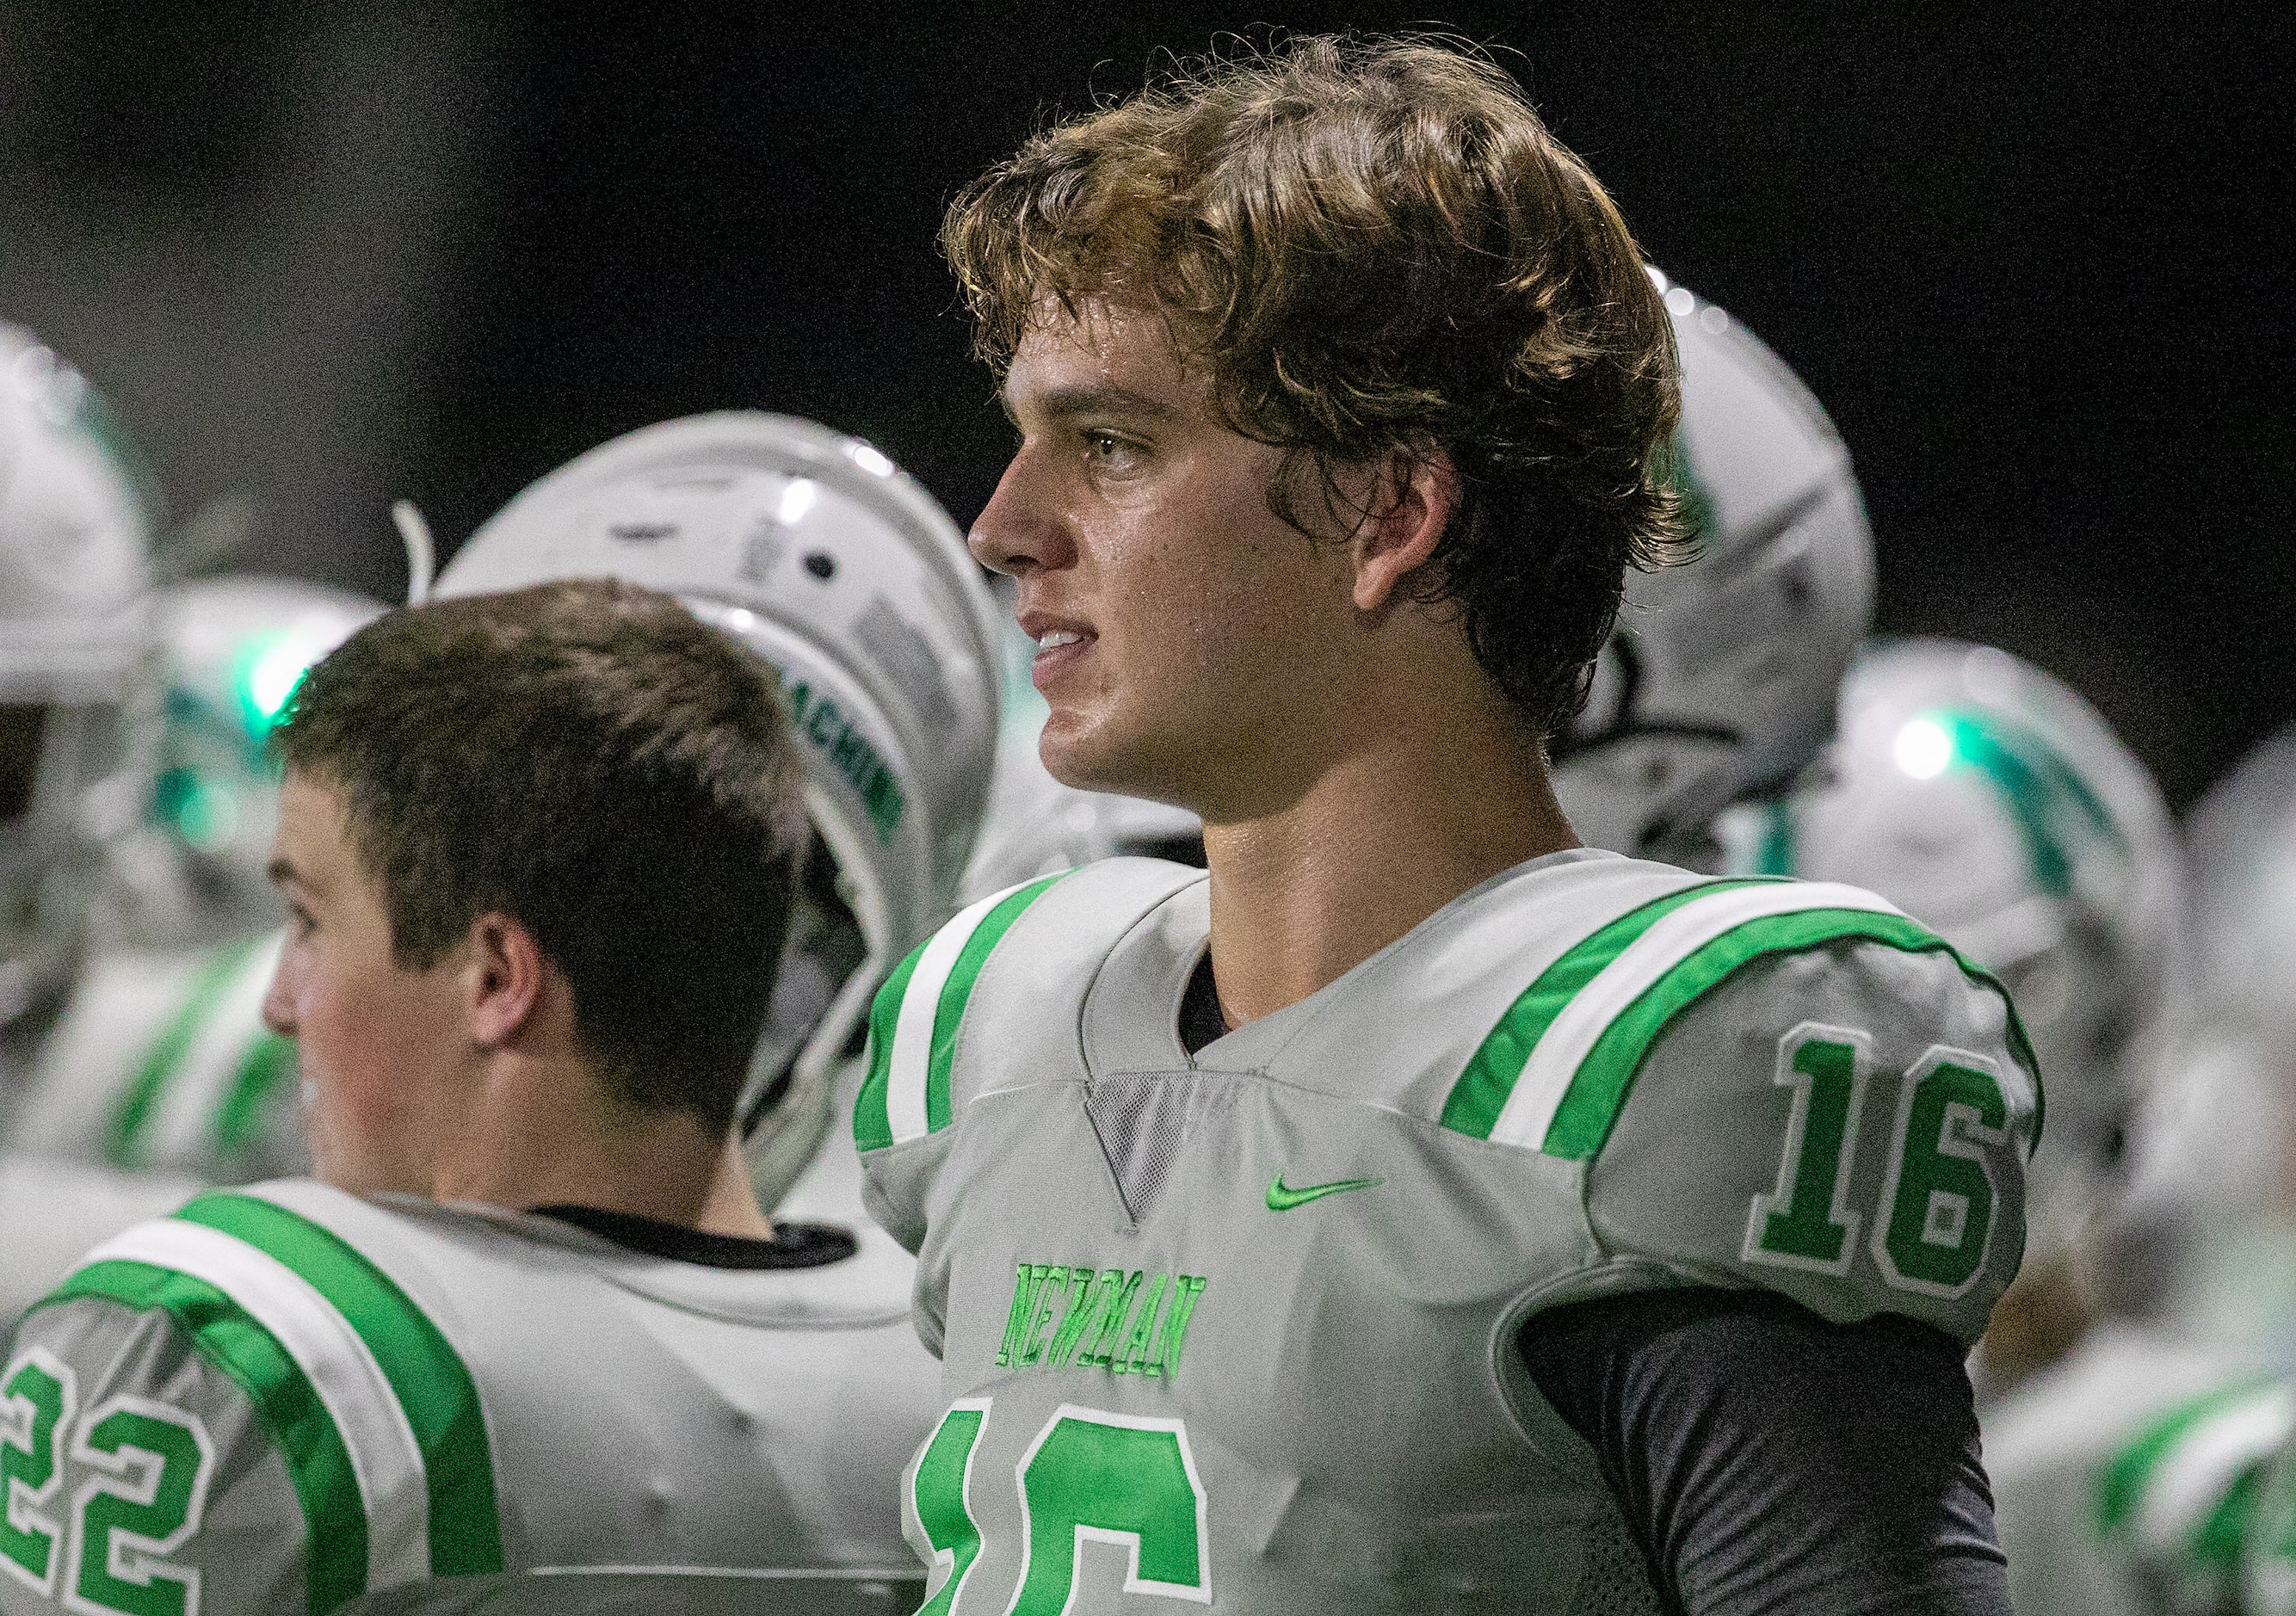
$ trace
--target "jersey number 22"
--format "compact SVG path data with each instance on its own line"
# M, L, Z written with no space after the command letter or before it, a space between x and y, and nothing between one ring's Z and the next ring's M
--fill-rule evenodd
M32 1589L91 1616L182 1616L197 1607L199 1571L167 1559L198 1530L214 1463L213 1446L201 1423L179 1410L136 1396L114 1396L79 1415L73 1369L37 1347L11 1363L0 1382L0 1488L4 1488L5 1519L0 1519L0 1567ZM61 1512L69 1432L69 1456L90 1473Z

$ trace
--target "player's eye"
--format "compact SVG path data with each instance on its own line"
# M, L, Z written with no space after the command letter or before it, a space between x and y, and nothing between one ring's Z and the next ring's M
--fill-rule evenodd
M291 931L298 939L306 938L316 930L316 919L300 903L291 902L288 905Z
M1144 459L1144 448L1130 439L1107 431L1088 429L1083 433L1087 463L1095 472L1116 475L1126 475L1140 470Z

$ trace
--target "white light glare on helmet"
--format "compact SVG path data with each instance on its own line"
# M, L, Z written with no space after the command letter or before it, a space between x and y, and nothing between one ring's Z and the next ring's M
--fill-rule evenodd
M1892 758L1900 771L1916 780L1931 780L1941 774L1953 760L1955 749L1951 735L1941 723L1931 718L1924 717L1909 720L1899 728L1892 742Z

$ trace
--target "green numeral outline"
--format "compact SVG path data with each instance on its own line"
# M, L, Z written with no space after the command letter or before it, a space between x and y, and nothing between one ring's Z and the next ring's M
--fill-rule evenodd
M1839 1276L1854 1262L1860 1215L1848 1204L1860 1120L1873 1062L1871 1036L1858 1029L1803 1021L1780 1039L1774 1082L1794 1092L1775 1187L1751 1198L1742 1251L1745 1260Z
M1915 1064L1901 1084L1885 1180L1870 1249L1888 1284L1900 1289L1950 1300L1966 1292L1983 1271L1994 1226L1999 1188L1988 1151L2006 1144L2010 1117L2003 1075L1995 1062L1973 1052L1933 1045Z
M1064 1616L1075 1602L1086 1541L1121 1545L1129 1551L1123 1592L1211 1603L1207 1497L1180 1419L1128 1415L1063 1404L1032 1440L1015 1470L1023 1521L1023 1561L1020 1582L1004 1616Z
M78 1403L76 1376L72 1368L43 1348L33 1345L11 1363L0 1385L0 1494L4 1494L4 1521L0 1521L0 1566L42 1595L53 1595L63 1527L45 1509L62 1487L64 1445Z
M70 1456L98 1472L81 1486L74 1499L75 1523L63 1576L63 1602L89 1616L184 1616L197 1610L200 1577L198 1568L171 1564L167 1558L199 1531L216 1455L201 1422L180 1410L140 1397L122 1395L108 1399L83 1417Z
M994 1399L964 1399L953 1404L913 1459L903 1489L903 1534L927 1565L930 1594L914 1616L947 1616L978 1558L982 1538L969 1504L972 1465L981 1430Z

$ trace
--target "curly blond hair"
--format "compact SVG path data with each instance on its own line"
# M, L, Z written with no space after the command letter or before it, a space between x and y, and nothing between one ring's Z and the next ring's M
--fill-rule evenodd
M1665 452L1679 410L1673 333L1620 213L1584 164L1550 135L1512 78L1487 55L1447 39L1320 37L1171 66L1138 94L1049 127L961 193L947 213L940 242L975 320L978 352L1000 372L1049 303L1074 318L1089 298L1161 314L1189 361L1205 367L1227 423L1329 476L1333 464L1447 456L1461 484L1459 509L1414 592L1423 602L1455 602L1479 662L1542 736L1574 710L1618 608L1626 570L1672 560L1684 520ZM1297 526L1295 480L1284 474L1270 487L1270 507Z

